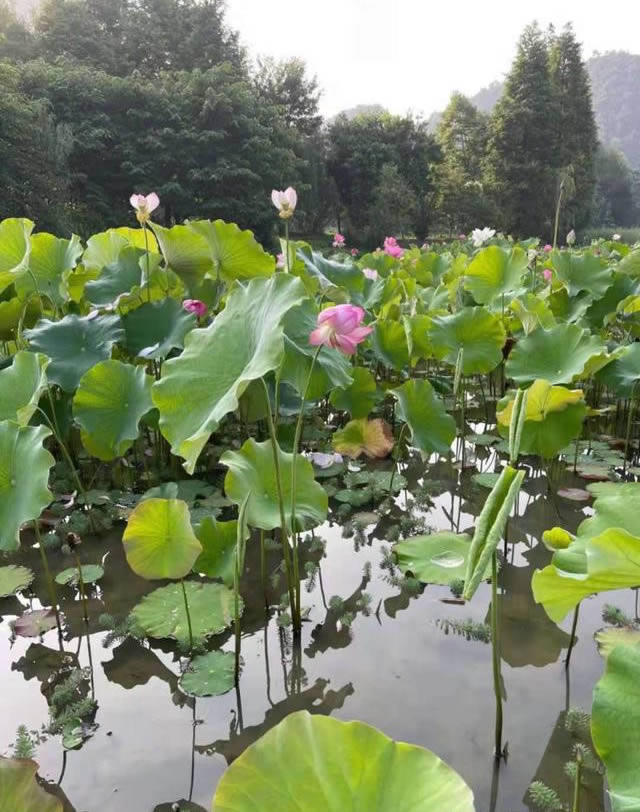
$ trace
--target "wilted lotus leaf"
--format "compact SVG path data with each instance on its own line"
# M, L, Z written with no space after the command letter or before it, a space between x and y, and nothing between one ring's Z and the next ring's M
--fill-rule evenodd
M41 635L55 627L57 623L55 613L53 609L43 609L26 612L14 622L14 630L17 635L25 637L36 637Z
M633 627L608 627L600 630L595 633L594 638L597 644L600 655L606 660L611 652L618 646L630 646L640 644L640 629Z
M35 577L33 571L26 567L13 565L0 567L0 598L7 597L14 594L24 589L30 585Z
M45 792L36 779L38 766L36 762L26 759L12 759L0 757L0 799L2 803L2 808L10 812L62 812L62 804L60 800Z
M340 453L355 458L363 454L371 458L385 458L391 451L395 441L390 427L383 419L375 419L370 421L366 419L351 420L344 428L335 432L332 441L334 449Z

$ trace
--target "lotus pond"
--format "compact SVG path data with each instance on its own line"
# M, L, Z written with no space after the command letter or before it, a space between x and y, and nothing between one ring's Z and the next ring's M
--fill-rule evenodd
M2 812L154 810L377 810L630 812L640 809L640 497L636 384L640 379L640 248L605 240L584 249L544 247L491 235L422 248L386 241L385 250L354 257L338 239L328 257L285 235L278 263L248 232L221 221L197 221L165 228L152 221L152 198L134 200L140 228L115 228L82 242L37 232L27 219L0 222L0 530L1 808ZM274 200L286 225L297 201L285 194Z

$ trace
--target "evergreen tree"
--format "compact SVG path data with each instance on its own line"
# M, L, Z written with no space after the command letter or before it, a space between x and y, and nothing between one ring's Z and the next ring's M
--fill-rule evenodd
M559 36L552 35L550 49L550 73L554 99L553 113L555 162L559 178L569 167L574 186L572 199L568 199L563 208L560 233L564 233L572 227L581 227L589 221L595 184L594 157L598 142L597 131L593 109L590 80L581 55L581 48L569 24Z
M495 109L490 122L490 135L487 179L493 185L502 228L521 237L532 235L550 238L555 202L555 146L553 116L553 94L547 42L536 22L526 27L518 43L517 54L506 82L503 94Z

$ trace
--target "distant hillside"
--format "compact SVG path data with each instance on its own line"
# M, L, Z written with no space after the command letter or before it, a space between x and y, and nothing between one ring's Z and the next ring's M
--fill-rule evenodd
M626 52L616 51L603 54L597 53L587 61L587 67L591 80L595 114L601 140L606 146L615 146L623 152L633 168L640 169L640 56ZM494 81L487 87L482 89L470 99L482 112L490 112L500 97L503 87L503 82ZM432 114L429 121L430 128L435 129L441 117L441 113L437 112Z

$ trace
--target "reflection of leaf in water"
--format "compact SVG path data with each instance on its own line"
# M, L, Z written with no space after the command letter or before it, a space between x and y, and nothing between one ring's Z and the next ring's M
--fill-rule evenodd
M172 692L177 689L178 681L178 676L165 666L162 662L150 649L146 648L134 639L129 637L113 649L113 658L109 661L103 663L103 669L108 680L118 684L128 690L145 684L154 676L168 684Z
M299 693L293 694L268 709L263 722L259 725L246 727L239 732L235 729L231 730L229 739L215 741L208 745L196 745L196 752L207 755L222 754L229 764L265 733L290 714L300 710L306 710L310 713L329 715L333 711L342 707L347 697L354 693L353 683L348 683L337 691L325 690L329 682L324 679L317 679L313 686Z
M176 802L168 802L155 806L153 812L173 812L176 808L176 803L180 811L181 812L208 812L205 808L193 802L182 799Z
M566 804L570 803L571 797L571 783L564 772L564 765L573 760L572 747L579 741L587 745L593 750L589 735L578 737L574 736L566 729L565 722L567 713L563 711L559 716L537 770L531 781L540 781L555 790ZM581 798L580 812L599 812L603 808L604 800L603 776L586 769L583 773L583 787ZM532 802L527 792L523 800L524 805L533 812L538 812L538 808Z
M313 641L305 650L305 655L312 659L318 653L323 653L329 649L338 649L347 647L351 641L351 634L349 625L337 625L340 618L347 614L356 615L366 606L368 612L369 605L362 602L362 597L370 580L370 575L364 574L358 587L348 598L341 600L339 606L335 608L328 607L324 623L316 625L310 634Z
M78 666L77 656L72 653L50 648L39 643L31 643L21 658L12 664L12 671L19 671L23 673L25 680L37 679L42 683L46 682L53 673L63 668L70 668Z
M501 585L504 593L500 596L501 647L502 659L513 668L528 666L543 667L559 660L562 650L568 648L570 636L552 622L542 607L534 602L530 586L533 567L518 567L505 563L501 571Z

